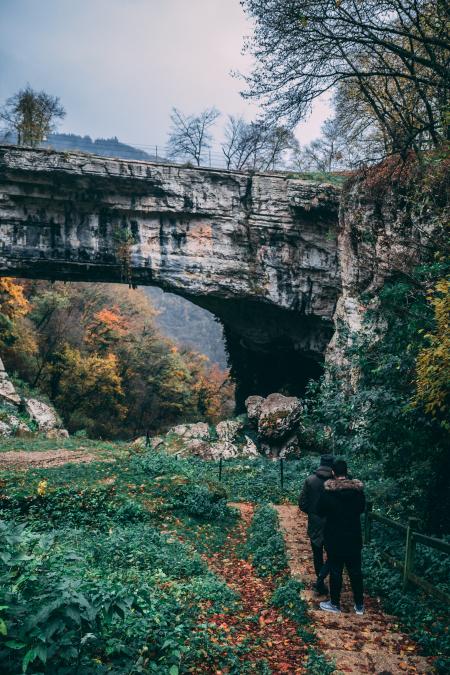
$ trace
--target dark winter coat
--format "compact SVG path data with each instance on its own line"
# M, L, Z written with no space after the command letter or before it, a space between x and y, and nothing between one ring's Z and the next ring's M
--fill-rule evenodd
M325 482L331 477L332 471L330 467L326 466L320 466L315 472L306 479L299 497L299 508L308 515L308 528L307 533L313 544L320 547L323 543L323 538L325 522L324 518L319 517L316 511L319 498L323 491Z
M343 478L345 479L335 479L326 481L317 506L317 513L326 520L324 532L324 545L330 555L351 555L358 552L362 546L362 540L360 516L365 510L365 499L363 483L356 479Z

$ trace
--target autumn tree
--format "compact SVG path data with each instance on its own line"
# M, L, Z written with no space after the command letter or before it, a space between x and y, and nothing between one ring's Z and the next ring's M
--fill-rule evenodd
M0 291L4 291L2 305L7 313L20 313L20 336L29 334L33 348L26 345L22 337L9 349L4 350L6 367L11 367L32 386L38 388L54 402L70 430L86 429L89 435L107 437L128 437L150 431L157 432L179 422L218 419L232 400L232 389L225 384L226 372L213 369L205 357L179 348L159 333L154 321L156 313L145 292L130 289L123 285L65 283L60 282L28 281L19 284L6 280ZM29 308L28 316L22 316L24 310Z
M58 410L60 411L69 430L73 432L81 428L86 430L94 436L109 437L120 434L120 424L126 414L122 384L119 372L119 365L117 357L111 353L106 355L92 354L84 354L66 344L57 361L52 365L53 369L58 371L58 390L54 400Z
M433 307L435 319L435 330L424 335L428 342L428 346L423 348L419 353L417 359L417 378L416 382L417 388L415 402L423 405L426 412L430 414L450 430L450 302L450 279L441 279L429 295L429 300Z
M18 338L18 332L17 321L29 312L30 306L24 294L22 286L13 279L5 278L0 278L0 347L11 346Z
M212 137L210 131L212 126L216 121L220 115L219 111L213 107L204 110L197 115L186 115L176 108L173 108L171 116L172 127L168 138L169 157L176 159L192 159L199 166L204 158L204 154L211 146Z
M22 145L38 146L51 133L55 130L57 121L65 117L66 113L58 97L52 96L44 91L35 91L28 85L9 98L0 110L0 117L6 124L8 130L17 134L17 144Z
M327 0L243 0L242 4L255 23L254 37L248 41L247 48L254 56L257 65L247 79L248 89L245 95L260 98L274 119L284 119L293 126L304 117L318 97L339 87L351 86L356 95L370 110L373 117L389 139L389 151L405 151L411 147L436 146L449 136L448 103L450 84L449 72L450 58L450 43L448 35L449 5L443 0L432 2L428 0Z
M120 309L116 306L110 307L104 307L94 314L92 320L86 327L86 343L99 352L106 352L112 350L117 344L122 339L128 334L129 329L129 325L125 317L121 314Z

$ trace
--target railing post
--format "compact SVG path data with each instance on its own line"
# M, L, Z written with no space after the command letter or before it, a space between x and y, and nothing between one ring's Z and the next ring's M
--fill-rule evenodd
M284 489L284 468L283 459L281 456L280 461L280 481L281 489Z
M403 574L403 589L407 588L410 573L413 571L416 545L416 541L414 537L414 531L419 529L419 519L411 516L408 520L406 535L405 556Z
M219 481L223 480L222 479L222 457L220 457L219 460Z
M364 523L364 544L367 545L371 542L371 535L372 523L371 514L373 506L371 502L367 501L365 506Z

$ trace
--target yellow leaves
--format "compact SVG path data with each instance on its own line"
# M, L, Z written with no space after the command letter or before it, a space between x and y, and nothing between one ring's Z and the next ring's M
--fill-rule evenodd
M48 481L44 480L41 480L38 485L37 490L38 495L43 496L46 494L47 489L48 485Z
M13 320L24 316L29 312L30 308L28 301L24 296L23 287L17 283L13 279L5 278L0 278L0 312Z
M417 358L416 367L416 395L414 403L421 403L426 411L434 417L444 418L444 424L450 410L450 279L441 279L436 284L433 291L429 296L429 301L433 306L434 310L436 327L434 332L424 335L430 345L421 350Z

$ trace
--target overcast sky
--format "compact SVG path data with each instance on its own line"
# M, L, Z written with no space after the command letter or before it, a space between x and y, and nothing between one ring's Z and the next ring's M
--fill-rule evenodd
M188 114L213 105L225 113L241 113L249 120L257 115L257 106L244 101L238 93L244 84L230 75L231 70L249 71L250 57L241 55L243 36L250 33L251 27L243 12L238 0L0 0L0 105L9 96L28 83L34 88L59 96L68 113L58 130L96 137L116 136L122 141L137 145L165 145L170 124L170 110L175 105ZM309 120L298 127L297 136L302 143L319 135L321 124L330 113L326 104L318 104Z

